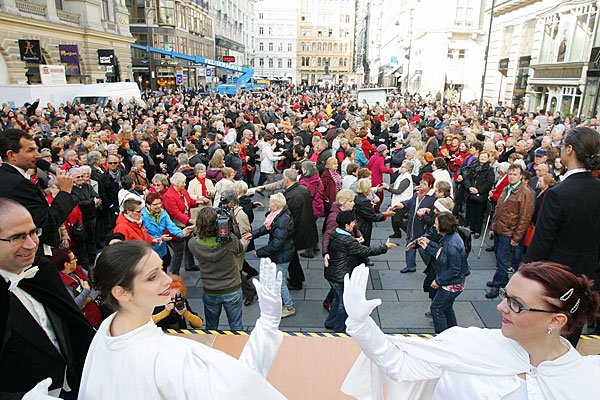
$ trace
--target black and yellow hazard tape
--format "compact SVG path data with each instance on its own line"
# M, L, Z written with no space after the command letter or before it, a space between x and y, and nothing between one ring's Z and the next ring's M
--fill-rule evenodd
M173 334L187 334L210 335L239 336L249 336L250 332L246 331L209 330L191 329L176 330L174 329L165 329L165 332ZM324 332L283 332L284 336L295 337L324 337L328 338L341 337L350 337L350 335L344 333ZM407 337L413 337L429 339L435 336L434 334L399 334L391 334L392 336ZM600 340L600 335L582 335L581 338L586 340L593 339Z

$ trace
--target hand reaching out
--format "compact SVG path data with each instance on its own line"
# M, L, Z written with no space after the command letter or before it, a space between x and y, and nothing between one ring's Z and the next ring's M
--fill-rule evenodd
M347 314L349 319L353 320L354 323L361 323L367 320L372 311L381 304L381 299L366 300L365 294L369 275L369 269L363 263L354 269L352 275L346 274L344 278L344 288L343 299Z
M258 295L260 312L260 318L271 325L272 328L278 329L282 313L282 300L281 295L282 273L277 271L276 264L272 262L269 258L262 258L260 261L259 280L253 278L253 283L256 289Z

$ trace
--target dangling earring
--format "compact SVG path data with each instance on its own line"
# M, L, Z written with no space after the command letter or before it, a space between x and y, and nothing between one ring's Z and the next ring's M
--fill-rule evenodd
M549 336L553 334L553 329L550 327L547 328L547 333Z

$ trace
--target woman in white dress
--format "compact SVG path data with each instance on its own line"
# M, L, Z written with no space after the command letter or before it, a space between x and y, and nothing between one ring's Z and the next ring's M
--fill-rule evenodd
M90 400L97 399L191 399L281 399L285 398L265 379L282 341L283 333L278 330L281 314L281 273L276 273L276 266L267 259L261 259L260 282L255 281L261 314L238 361L224 353L192 340L165 334L150 319L155 306L164 306L172 300L168 289L172 279L164 273L160 257L142 242L124 241L108 246L98 258L95 269L96 284L106 299L118 309L103 322L93 340L87 355L78 399Z
M369 315L382 300L365 300L365 292L369 271L365 266L356 267L351 278L345 277L344 303L348 314L347 331L357 341L363 352L350 371L342 387L342 391L359 399L384 399L384 383L386 383L386 399L511 399L551 400L596 398L600 390L600 366L597 356L582 357L563 336L599 315L600 295L595 291L591 279L574 275L567 267L547 261L523 265L503 290L497 309L502 315L502 329L451 328L431 340L385 336Z

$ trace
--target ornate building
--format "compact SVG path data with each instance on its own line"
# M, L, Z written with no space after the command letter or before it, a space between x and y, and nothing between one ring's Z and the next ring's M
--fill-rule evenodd
M132 73L130 44L134 41L129 30L129 17L127 8L122 0L103 0L96 2L87 1L45 0L30 1L24 0L0 0L0 84L32 84L41 83L40 69L38 65L65 65L67 81L71 83L92 83L108 81L124 81L132 79Z
M326 1L312 0L300 0L300 7L297 36L297 69L298 83L314 84L319 83L343 83L352 84L357 82L353 67L355 30L355 0L330 0Z

